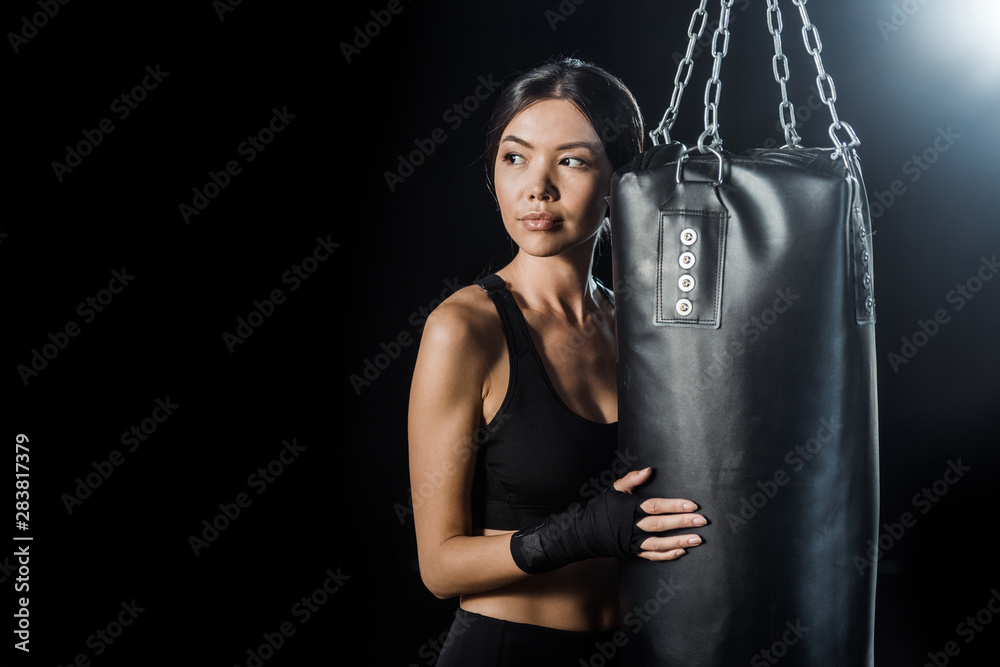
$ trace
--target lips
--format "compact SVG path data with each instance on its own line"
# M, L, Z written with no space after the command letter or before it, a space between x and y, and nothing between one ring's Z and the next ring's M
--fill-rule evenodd
M555 228L563 221L550 213L538 212L533 212L525 215L520 218L521 224L527 229L531 231L543 231Z

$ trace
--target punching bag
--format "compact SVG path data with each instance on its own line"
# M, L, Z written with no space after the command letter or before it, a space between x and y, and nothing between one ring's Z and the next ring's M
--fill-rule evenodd
M638 468L653 465L654 477L640 491L647 496L691 499L709 523L697 530L704 542L674 562L628 559L622 564L623 664L630 667L730 667L780 664L784 667L864 667L873 665L875 564L869 548L878 538L878 475L873 278L870 215L855 147L860 143L850 125L836 117L834 82L822 68L818 34L800 0L804 40L819 69L822 99L833 114L832 148L801 148L785 86L789 68L781 51L778 0L768 0L768 23L775 38L775 75L782 87L781 115L788 145L733 155L722 150L716 119L720 65L728 40L728 1L712 42L713 74L706 91L706 128L694 148L668 141L694 44L705 25L705 0L692 18L688 53L674 82L680 86L655 135L666 139L614 174L611 199L618 338L619 443Z

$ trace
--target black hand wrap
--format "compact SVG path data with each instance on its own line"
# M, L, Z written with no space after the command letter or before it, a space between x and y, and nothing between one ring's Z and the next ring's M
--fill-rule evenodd
M644 498L608 488L585 504L577 503L562 512L549 516L543 524L514 534L511 540L511 552L515 562L521 570L530 574L547 572L577 561L598 557L622 557L639 553L641 544L649 535L636 526L637 521L647 515L638 507Z

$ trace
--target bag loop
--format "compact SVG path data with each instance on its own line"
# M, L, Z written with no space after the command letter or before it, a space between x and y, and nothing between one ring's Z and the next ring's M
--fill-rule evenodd
M685 150L681 153L677 160L677 166L675 178L675 183L682 184L682 166L687 159L689 154L696 150L701 150L699 145ZM721 153L709 146L702 152L709 152L715 155L718 160L718 167L717 178L712 184L716 187L722 186L723 176L724 159Z

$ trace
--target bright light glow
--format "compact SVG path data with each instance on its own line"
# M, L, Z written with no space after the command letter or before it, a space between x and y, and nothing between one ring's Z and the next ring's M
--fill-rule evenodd
M945 72L949 80L967 85L971 92L1000 92L1000 0L902 0L893 5L893 14L880 23L880 29L887 41L906 40L921 51L914 55L915 65ZM913 35L905 34L912 29Z

